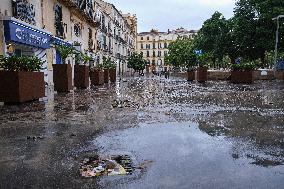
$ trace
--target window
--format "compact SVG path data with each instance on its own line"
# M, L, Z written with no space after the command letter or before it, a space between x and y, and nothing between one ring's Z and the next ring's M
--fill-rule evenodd
M74 24L74 32L77 37L80 37L82 33L80 24L79 23L75 23L77 24Z
M91 33L93 33L91 28L88 28L89 38L90 39L94 38L93 37L93 34Z
M150 54L148 50L147 53L147 57L150 57Z
M143 40L143 37L141 37L141 40Z
M161 57L161 51L158 51L158 57Z
M164 48L167 48L168 47L167 43L164 43Z
M166 51L164 51L164 56L167 56L168 52Z
M62 38L64 38L64 28L62 22L62 8L61 6L57 4L54 8L55 14L55 23L54 23L56 31L56 36Z
M148 36L147 38L148 42L150 39Z
M156 49L155 43L153 43L153 49Z
M141 49L143 49L143 44L141 44Z
M146 49L150 49L151 48L150 44L146 44Z
M153 53L153 57L156 57L156 54L154 50Z

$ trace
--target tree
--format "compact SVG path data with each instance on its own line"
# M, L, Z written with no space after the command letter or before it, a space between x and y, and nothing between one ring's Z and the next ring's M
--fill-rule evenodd
M143 73L143 69L144 70L147 63L147 61L143 59L143 55L142 54L134 53L132 55L128 57L127 62L128 60L128 68L132 68L134 71L134 73L138 71L140 75L141 73Z
M195 48L201 50L205 53L211 55L214 68L216 65L217 58L220 62L221 61L226 53L227 46L229 46L228 41L230 30L229 26L230 26L228 22L221 13L217 12L215 12L210 19L206 20L198 33L198 36L194 39Z
M169 44L169 48L168 46L169 51L168 55L165 58L165 62L170 64L174 66L175 67L186 67L189 69L195 65L196 65L196 55L195 53L193 44L191 39L187 38L178 38L177 40Z
M234 13L234 17L235 23L234 29L236 34L236 40L239 46L241 56L250 60L255 60L260 58L263 66L265 65L265 53L274 50L275 38L276 23L272 21L272 18L284 13L284 2L281 0L238 0ZM283 27L282 30L283 33Z

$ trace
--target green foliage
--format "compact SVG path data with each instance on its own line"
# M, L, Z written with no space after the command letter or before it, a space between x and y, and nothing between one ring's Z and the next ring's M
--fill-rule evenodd
M43 63L38 57L30 56L17 56L3 57L4 56L0 57L0 68L1 68L7 71L38 71L40 70Z
M103 62L102 66L103 64L103 69L115 69L116 68L116 64L110 59L112 58L109 58L103 57Z
M58 45L57 47L56 45L56 49L59 53L61 57L63 65L64 63L65 65L66 60L68 57L69 56L74 54L75 52L73 47L70 47L62 45Z
M134 53L132 55L128 57L127 62L128 60L128 68L132 68L133 69L136 71L144 70L146 66L147 62L148 61L144 60L142 54Z
M283 0L237 0L233 18L225 19L221 13L215 12L210 19L206 20L194 41L196 49L201 49L203 52L212 54L213 67L216 67L216 62L222 62L222 65L225 66L222 61L223 57L228 56L230 57L232 64L236 58L241 57L250 61L261 60L261 66L263 67L271 65L270 60L271 57L267 57L267 52L270 52L274 51L275 39L276 21L271 20L284 12L284 7ZM284 52L284 24L284 19L280 19L279 52Z
M212 55L210 53L206 53L204 54L203 54L197 57L198 66L201 67L208 67L210 66L210 62L212 58Z
M235 71L248 71L257 69L257 64L253 62L249 62L249 63L233 64L231 65L231 69Z
M89 61L93 60L91 59L93 58L89 56L80 52L74 52L75 56L75 64L78 64L83 63L85 65L89 63Z
M92 59L93 58L85 54L82 54L82 58L83 62L85 65L89 63Z
M228 21L227 21L221 13L217 12L215 12L210 19L206 20L203 25L199 32L197 37L194 40L195 48L201 50L205 53L211 55L211 59L215 65L216 60L222 60L226 52L229 35L230 30Z
M186 67L189 69L196 65L196 55L195 53L193 44L191 39L187 38L180 38L175 41L169 44L169 48L168 46L169 51L168 55L165 58L165 62L174 66L175 67Z

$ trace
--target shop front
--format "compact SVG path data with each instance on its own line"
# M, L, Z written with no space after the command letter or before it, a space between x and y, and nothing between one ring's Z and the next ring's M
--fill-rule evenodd
M4 38L5 42L4 47L4 52L5 56L10 56L14 55L23 56L35 56L41 59L44 63L41 71L45 73L45 82L49 82L48 81L47 60L46 51L50 47L51 39L51 33L30 25L24 22L19 21L12 18L6 19L8 20L3 20L4 32Z

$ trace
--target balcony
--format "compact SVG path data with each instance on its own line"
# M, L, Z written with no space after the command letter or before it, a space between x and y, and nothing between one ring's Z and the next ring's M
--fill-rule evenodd
M72 10L71 11L71 12L77 15L79 15L89 23L96 27L98 27L98 23L96 22L94 18L95 16L95 11L93 10L93 6L90 0L61 0L59 1L63 3Z
M104 33L108 33L108 30L106 26L104 25L101 26L101 31Z
M12 1L12 7L13 11L12 13L13 17L14 17L20 20L30 24L32 25L36 25L35 16L35 12L34 5L25 1Z

